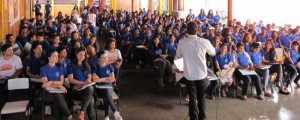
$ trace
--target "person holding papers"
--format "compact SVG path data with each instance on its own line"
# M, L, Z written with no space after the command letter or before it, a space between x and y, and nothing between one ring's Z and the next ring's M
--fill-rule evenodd
M169 37L170 41L170 43L167 43L166 46L166 54L168 55L167 60L171 61L169 62L172 63L173 63L176 53L177 47L178 46L176 42L175 44L175 37L172 33Z
M65 87L63 86L64 80L64 76L62 71L62 67L58 64L58 52L54 50L51 50L47 52L48 62L48 64L44 65L41 69L41 75L43 83L42 87L47 91L48 91L53 88L58 89L58 90L63 92L63 93L55 93L45 92L43 96L45 97L45 100L53 101L55 106L59 111L55 111L56 115L56 119L60 120L61 118L62 120L62 114L66 116L68 120L72 120L72 115L69 109L68 108L67 103L64 97L64 93L67 93L67 91ZM54 100L49 100L52 99Z
M239 70L235 70L237 71L234 73L236 77L236 79L241 80L243 80L242 96L241 99L245 101L248 101L248 99L246 95L248 90L248 88L251 82L251 80L254 80L255 82L256 89L257 95L257 99L262 100L264 100L264 96L262 96L261 92L261 81L260 77L256 74L248 75L243 75ZM237 52L235 57L237 65L237 69L246 70L253 71L254 69L254 67L249 55L245 50L244 46L246 46L242 43L240 41L237 45Z
M262 81L264 81L263 92L264 90L264 95L268 97L273 97L273 95L268 91L267 87L269 83L269 72L270 74L269 68L264 68L263 64L262 64L265 60L262 53L260 51L260 47L259 43L255 42L254 41L251 45L251 51L249 53L251 60L253 63L255 70L260 76L261 77L265 80Z
M170 79L171 71L172 67L170 62L166 59L167 55L164 54L165 51L163 45L159 43L160 39L160 36L156 36L154 39L154 43L150 47L150 61L153 62L154 67L159 69L159 85L160 87L164 87L164 81L163 79L165 75L165 72L166 70L168 77L169 75L168 80Z
M214 59L215 67L215 71L221 73L222 73L222 70L226 70L229 72L225 72L225 74L220 74L221 78L222 77L226 76L226 73L229 74L230 70L230 69L234 69L233 66L233 60L232 55L228 52L227 51L228 47L227 49L227 44L221 44L220 48L220 52L216 55ZM226 91L225 91L230 85L231 87L232 81L232 79L229 80L231 81L225 82L220 83L222 84L221 90L221 94L224 98L226 95ZM231 76L232 78L232 73ZM215 88L216 89L217 85Z
M279 92L280 94L284 94L286 95L290 93L283 88L285 87L280 84L283 78L283 71L282 66L284 62L282 61L276 60L277 56L273 42L273 40L272 39L268 39L265 43L265 45L263 49L262 48L262 52L264 59L263 63L266 64L270 64L272 65L269 70L270 70L271 75L272 73L276 73L277 75L275 82L275 85L279 88Z
M289 51L287 57L288 63L285 64L286 69L291 72L290 77L290 82L294 81L294 83L298 86L296 87L300 87L300 84L298 82L300 78L300 66L299 57L300 59L299 45L298 41L293 41L291 45L291 49Z
M109 120L109 107L111 108L114 114L115 119L118 120L122 120L122 118L119 113L116 109L116 107L112 98L113 89L112 88L112 82L115 82L114 68L113 67L111 64L108 64L108 59L107 54L103 51L99 51L101 52L97 53L97 56L99 60L98 64L93 68L92 77L93 82L97 82L97 86L109 86L107 87L103 87L96 89L96 93L101 96L103 97L105 114L105 120Z
M87 58L86 56L87 54L85 48L81 47L76 51L76 55L75 60L71 63L69 64L68 71L68 78L71 84L73 91L70 93L72 94L71 96L76 99L81 100L82 104L81 103L81 108L79 114L79 118L80 120L84 120L84 110L85 112L88 107L89 116L89 120L94 120L95 113L94 104L93 94L94 90L92 86L87 86L85 85L88 85L92 83L91 77L92 77L91 73L91 69L87 62ZM82 86L86 86L85 88L81 89L78 88L84 87Z
M44 65L46 64L46 56L44 52L43 51L42 45L38 42L36 41L32 43L31 54L28 56L27 61L26 73L30 78L31 79L30 84L30 100L29 104L30 108L30 113L33 109L32 108L34 105L35 94L37 90L41 88L43 80L42 82L40 74L40 68Z

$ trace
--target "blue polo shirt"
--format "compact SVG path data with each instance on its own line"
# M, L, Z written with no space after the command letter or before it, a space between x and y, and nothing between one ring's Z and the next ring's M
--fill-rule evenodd
M237 53L237 57L238 63L239 65L244 67L249 65L249 60L245 53Z
M235 43L240 42L242 42L242 38L243 39L240 33L236 34L232 34L232 37Z
M88 75L91 75L91 69L89 66L87 71L83 71L83 66L81 65L76 66L74 63L70 63L68 67L68 75L69 75L73 74L74 79L81 81L85 81L88 77Z
M221 18L221 16L219 15L215 15L214 18L214 22L217 23Z
M290 52L290 56L293 62L296 63L297 63L300 57L300 52L296 51L291 49L289 52Z
M250 51L250 45L249 44L245 44L245 46L244 47L246 52L249 53Z
M94 69L92 73L94 74L94 73L98 75L99 79L100 78L110 77L111 73L114 73L114 69L112 65L101 66L98 64L97 64ZM99 84L106 85L112 85L112 83L110 82L102 82Z
M63 75L62 67L57 66L55 65L56 66L51 66L48 64L44 65L41 69L41 77L47 77L48 81L58 81L60 80L60 76Z
M224 69L224 65L228 64L228 63L233 61L232 56L231 57L230 53L227 52L223 57L219 54L215 57L214 61L216 62L216 60L219 64L219 67L222 69Z
M277 54L275 53L274 57L275 58L271 59L271 51L269 52L265 52L262 48L261 52L263 55L264 59L270 61L271 60L275 60L277 58Z
M166 46L166 48L169 56L170 55L175 56L176 54L177 47L177 43L174 43L172 46L169 42Z
M260 51L256 52L251 52L253 51L249 52L249 55L252 61L252 62L254 65L261 64L261 61L263 57L263 55Z

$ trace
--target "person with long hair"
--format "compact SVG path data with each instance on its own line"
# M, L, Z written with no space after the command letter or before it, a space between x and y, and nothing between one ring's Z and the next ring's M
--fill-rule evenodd
M92 86L89 86L81 90L75 90L78 89L78 88L88 84L92 83L92 80L91 69L88 63L87 62L87 54L85 48L81 47L76 51L76 56L74 61L68 65L68 79L70 82L72 87L70 88L72 89L71 96L75 99L77 99L81 101L83 103L79 106L81 107L79 114L79 118L80 120L84 120L84 112L88 109L89 114L89 119L92 120L94 119L95 114L94 103L93 94L94 90Z
M198 16L198 20L202 21L201 22L205 21L203 20L206 19L206 15L204 9L202 9L204 8L200 9L200 12Z
M290 76L290 81L288 82L294 82L298 88L299 86L300 88L300 84L298 82L300 78L300 62L299 60L300 56L299 47L299 43L297 41L293 41L291 45L291 49L288 51L287 60L286 64L284 64L286 68L286 70L290 71L291 75Z
M272 39L274 43L274 47L276 48L280 48L278 47L282 48L283 47L281 43L281 41L277 31L272 31L270 38Z
M108 58L106 53L104 52L106 51L99 51L101 52L97 53L98 60L99 60L97 64L93 70L92 75L92 80L98 84L96 85L103 85L110 86L111 88L95 89L97 90L95 90L97 94L103 97L104 105L105 116L105 120L109 120L109 107L111 108L114 114L114 116L115 120L122 120L122 118L120 114L116 109L116 106L112 98L113 89L112 89L112 82L116 82L115 81L114 69L112 65L108 64Z
M79 6L75 5L71 13L71 16L73 16L74 20L78 21L79 16L78 11L79 13L78 7Z
M64 80L64 75L62 69L62 68L58 63L58 52L55 50L48 50L47 53L48 63L41 68L41 75L43 83L42 87L47 90L48 89L53 88L57 88L63 91L64 92L64 93L52 93L46 91L43 93L44 99L44 100L48 101L52 101L54 102L54 106L57 107L56 112L55 110L56 118L57 120L61 120L63 118L62 115L66 116L68 120L72 120L73 118L71 113L67 105L67 103L64 97L64 94L67 93L67 89L63 86ZM47 106L45 107L50 107L48 106Z
M252 37L251 33L247 33L249 32L245 33L245 34L242 41L244 45L245 50L246 52L250 52L250 46L253 41L252 42Z

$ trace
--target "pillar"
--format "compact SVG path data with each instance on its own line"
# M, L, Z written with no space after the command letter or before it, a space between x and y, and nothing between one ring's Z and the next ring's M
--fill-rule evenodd
M173 8L173 12L178 11L178 0L173 0L173 5L172 3Z
M131 12L135 11L135 0L131 0Z
M49 1L51 2L51 5L52 9L50 15L53 15L54 17L54 0Z
M228 14L227 23L228 25L231 20L232 22L232 0L228 0Z
M178 0L178 11L183 11L183 0Z
M98 8L99 12L100 12L104 10L105 2L105 0L99 0L99 10Z
M93 6L94 0L88 0L89 8L91 8Z
M117 2L116 4L117 0L111 0L112 8L116 13L117 6Z
M169 0L168 6L169 14L170 16L172 14L173 8L173 0Z
M163 10L162 12L163 6L163 0L159 0L159 8L158 6L159 9L158 10L159 14L162 14Z
M3 13L4 5L3 7L4 3L3 2L5 1L1 0L0 1L0 18L3 18L1 19L0 20L0 41L3 42L4 42L4 25L3 27L4 23L4 18L3 20L4 14L3 16L4 12Z
M152 7L153 2L152 4L153 1L152 0L148 0L148 11L149 9L152 14L153 5Z
M87 6L89 1L90 0L84 0L85 2L84 1L85 5L86 6Z

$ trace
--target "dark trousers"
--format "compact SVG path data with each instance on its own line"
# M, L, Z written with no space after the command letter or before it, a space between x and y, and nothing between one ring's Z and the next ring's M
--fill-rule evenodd
M4 106L9 96L9 91L7 89L7 82L6 81L2 84L1 82L0 85L0 109L1 111Z
M251 83L252 80L255 81L255 84L257 95L261 95L262 90L261 89L261 80L259 76L257 75L242 75L242 73L237 70L236 69L235 74L236 78L239 80L243 80L243 82L242 95L246 95L249 87Z
M68 105L65 98L65 95L61 93L49 93L45 91L43 94L43 98L44 100L42 101L53 102L54 102L55 111L55 115L57 120L61 120L63 117L63 116L67 117L71 115L71 113L68 107Z
M41 87L43 83L31 82L30 83L30 88L29 92L30 90L29 94L30 98L29 99L29 106L32 107L34 106L34 101L36 96L36 92L37 90L41 90Z
M72 93L72 97L77 100L80 100L82 102L81 107L81 111L86 111L87 109L88 115L90 120L93 120L95 116L95 112L94 103L93 94L94 90L93 87L90 86L82 90L78 91L73 91Z
M205 99L205 95L207 88L209 84L209 81L206 77L205 79L193 81L187 80L187 84L186 86L189 97L189 112L190 120L202 120L206 119L205 109L206 109ZM198 101L198 105L196 101L196 99Z
M297 73L300 73L300 68L295 66L296 65L290 64L285 64L286 70L290 72L290 82L294 81L296 84L298 82L300 78L300 74L297 75Z
M105 115L106 116L108 116L109 112L109 107L112 109L113 113L116 112L116 105L114 103L112 96L113 89L97 89L97 94L103 98L104 105Z

